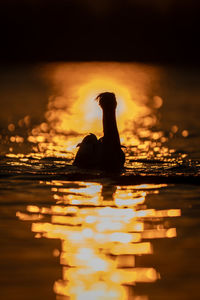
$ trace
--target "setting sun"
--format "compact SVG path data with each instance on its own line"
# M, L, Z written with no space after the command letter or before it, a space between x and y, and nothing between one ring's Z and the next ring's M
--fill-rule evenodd
M51 64L44 71L44 76L53 86L52 92L49 99L45 116L45 122L34 128L28 138L29 142L37 144L37 148L34 146L34 151L50 156L54 155L59 156L65 156L69 155L69 159L76 151L76 145L80 143L84 135L91 133L95 134L98 138L103 135L102 116L102 110L98 103L95 99L100 93L111 92L115 94L117 102L116 116L117 118L117 126L119 131L121 143L126 146L129 145L140 145L140 138L147 137L152 133L147 129L156 123L157 119L148 103L151 100L155 108L155 98L157 101L157 107L162 105L162 99L156 95L152 94L152 100L149 97L149 93L153 88L153 82L159 79L159 68L153 68L150 66L139 66L135 64L107 63L99 63L95 62L78 64L74 63L66 64ZM142 143L143 150L147 151L150 145Z
M111 92L115 93L118 104L117 109L117 119L120 132L127 128L127 122L137 118L148 113L148 109L146 105L147 93L150 78L135 65L133 69L127 64L123 71L119 63L96 63L90 64L86 63L81 65L78 73L75 64L71 64L68 68L57 65L55 68L51 69L48 75L55 85L59 85L59 89L61 90L62 96L50 98L49 110L46 115L49 123L53 122L56 126L56 130L66 132L73 131L83 134L90 132L97 134L102 133L102 126L101 122L102 112L95 99L99 93L106 92ZM157 75L157 70L149 69L152 79ZM72 86L69 88L69 83Z

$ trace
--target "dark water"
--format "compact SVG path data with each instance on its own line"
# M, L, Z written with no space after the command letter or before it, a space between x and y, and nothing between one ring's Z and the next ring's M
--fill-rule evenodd
M1 253L0 257L1 271L0 279L2 299L116 299L140 300L153 299L172 299L176 300L199 299L200 262L200 231L199 227L200 191L200 123L199 116L200 78L197 70L133 64L103 63L75 63L73 64L52 64L46 65L5 67L0 73L1 98L0 125L0 193ZM76 145L88 131L101 135L101 116L96 103L91 99L102 90L110 90L115 92L118 100L118 122L122 144L126 153L126 165L120 174L105 173L98 170L81 170L71 165L76 151Z

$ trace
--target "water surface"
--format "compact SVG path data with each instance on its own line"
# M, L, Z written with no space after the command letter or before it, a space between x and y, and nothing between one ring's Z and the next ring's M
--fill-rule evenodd
M0 143L1 157L0 164L1 246L1 291L3 299L126 299L130 300L163 299L199 299L199 227L200 123L198 116L200 89L199 71L162 66L121 63L68 63L44 65L7 67L1 70L0 75L1 80ZM94 99L97 94L105 90L115 92L118 100L117 116L121 140L126 154L126 166L120 174L105 173L99 170L81 170L71 165L77 150L76 146L87 133L92 132L100 137L102 133L101 124L101 112Z

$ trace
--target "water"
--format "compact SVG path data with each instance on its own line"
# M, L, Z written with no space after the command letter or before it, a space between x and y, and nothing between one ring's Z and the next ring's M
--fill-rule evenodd
M0 262L2 271L0 277L2 299L55 299L59 300L74 299L125 299L129 300L164 299L184 300L189 299L199 299L199 261L200 239L199 222L200 128L199 113L200 79L198 70L126 63L70 63L4 67L0 73L1 82L0 141L1 158L0 162L1 248ZM81 170L71 165L77 150L76 146L85 134L92 132L101 136L101 113L94 99L96 94L105 90L115 91L118 101L118 122L122 144L126 153L126 165L120 174L107 173L97 170Z

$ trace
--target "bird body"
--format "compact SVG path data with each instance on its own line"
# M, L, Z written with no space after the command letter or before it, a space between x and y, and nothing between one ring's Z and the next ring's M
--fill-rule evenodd
M94 134L90 134L85 137L79 145L79 149L74 160L73 165L82 168L87 168L109 170L118 170L122 168L125 161L125 157L124 153L121 148L119 135L117 127L116 116L116 108L117 104L116 99L114 94L106 92L99 95L97 99L103 111L103 128L104 136L98 140Z
M78 145L79 149L77 153L74 161L73 164L79 167L84 168L98 168L99 162L100 164L101 150L101 143L94 134L90 134L85 137L84 138L80 144Z

